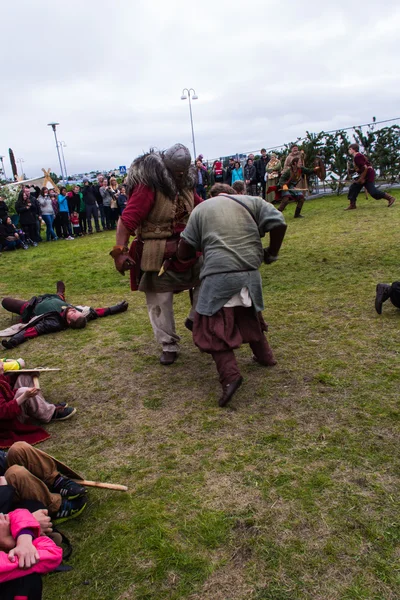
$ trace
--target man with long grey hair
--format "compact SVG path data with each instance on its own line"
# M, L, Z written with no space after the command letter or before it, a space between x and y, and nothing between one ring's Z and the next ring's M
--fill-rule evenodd
M131 165L126 182L128 201L117 227L116 244L110 254L114 260L116 269L122 274L130 269L131 289L145 292L149 317L157 342L162 345L161 364L170 366L178 357L180 336L176 334L173 306L173 297L175 293L185 290L192 290L192 310L185 324L190 330L193 323L194 309L199 281L200 266L198 256L184 264L177 260L176 253L181 233L184 229L193 209L201 200L195 191L196 179L195 169L191 165L190 151L183 144L176 144L164 152L160 152L152 150L136 159ZM131 235L137 235L128 250L128 243Z

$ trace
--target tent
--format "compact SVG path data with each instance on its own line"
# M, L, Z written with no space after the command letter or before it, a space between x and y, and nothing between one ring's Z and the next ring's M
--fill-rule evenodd
M42 170L44 175L40 177L24 180L17 181L6 184L4 187L14 188L16 186L20 186L24 185L29 186L47 187L49 189L55 189L56 192L59 193L59 188L52 179L50 175L50 168L46 171L43 167Z

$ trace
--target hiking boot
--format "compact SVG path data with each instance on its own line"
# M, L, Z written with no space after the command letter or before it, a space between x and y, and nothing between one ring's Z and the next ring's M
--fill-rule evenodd
M162 365L167 366L172 364L176 361L178 354L177 352L173 352L163 351L160 357L160 362Z
M382 314L382 304L389 299L391 290L391 285L379 283L376 287L375 309L378 314Z
M61 496L66 497L72 500L85 495L87 490L81 485L67 478L60 474L55 478L51 491L54 493L60 494Z
M82 513L85 508L87 504L87 496L83 496L75 499L71 499L65 498L62 499L60 508L55 516L52 520L53 524L59 524L67 520L78 517Z
M352 210L356 209L357 208L355 204L350 203L348 207L345 209L344 209L345 211Z
M243 382L243 378L241 376L240 378L231 383L224 386L223 387L223 394L220 398L218 402L219 406L222 407L226 406L228 403L232 398L234 394L239 388Z
M55 410L51 419L53 422L53 420L62 421L66 420L72 417L76 412L76 408L70 407L57 407L57 405L55 405Z

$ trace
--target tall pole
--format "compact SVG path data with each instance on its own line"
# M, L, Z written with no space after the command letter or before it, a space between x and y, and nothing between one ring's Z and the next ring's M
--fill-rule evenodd
M53 122L54 123L49 123L48 126L51 126L53 130L55 139L56 146L61 172L61 178L62 178L64 185L65 183L64 175L59 148L59 146L56 133L56 126L60 124L59 123Z
M61 153L64 167L64 171L66 179L67 181L68 179L67 170L64 153L63 151L63 147L67 147L66 146L65 142L61 141L59 143L61 149Z
M4 156L0 156L1 163L2 165L2 169L5 181L6 179L7 181L7 179L5 171L4 162Z
M199 98L196 94L195 90L193 88L187 89L189 88L184 88L182 92L181 100L186 100L188 97L189 103L189 109L191 126L192 136L192 140L194 155L194 160L195 162L197 156L196 153L195 140L193 120L192 110L191 103L191 99L195 100ZM185 93L185 92L187 92L187 97Z

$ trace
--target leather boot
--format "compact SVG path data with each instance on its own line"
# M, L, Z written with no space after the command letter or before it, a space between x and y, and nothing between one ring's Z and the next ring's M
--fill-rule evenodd
M241 376L240 378L231 383L227 384L228 385L223 386L223 393L218 402L219 406L222 407L226 406L228 403L232 398L234 394L239 388L243 382L243 378Z
M63 281L59 280L56 284L56 293L59 295L64 296L65 294L65 285Z
M303 216L301 213L302 206L297 206L295 211L294 218L304 218L304 214Z
M349 206L345 209L344 209L345 211L352 210L356 209L357 208L355 204L356 203L350 202Z
M388 207L392 207L395 202L395 197L392 196L387 193L386 192L384 197L388 202Z
M173 352L163 351L160 357L160 364L167 366L173 364L176 360L178 356L178 352Z
M389 299L391 291L391 285L379 283L376 287L375 309L378 314L382 314L382 304Z

